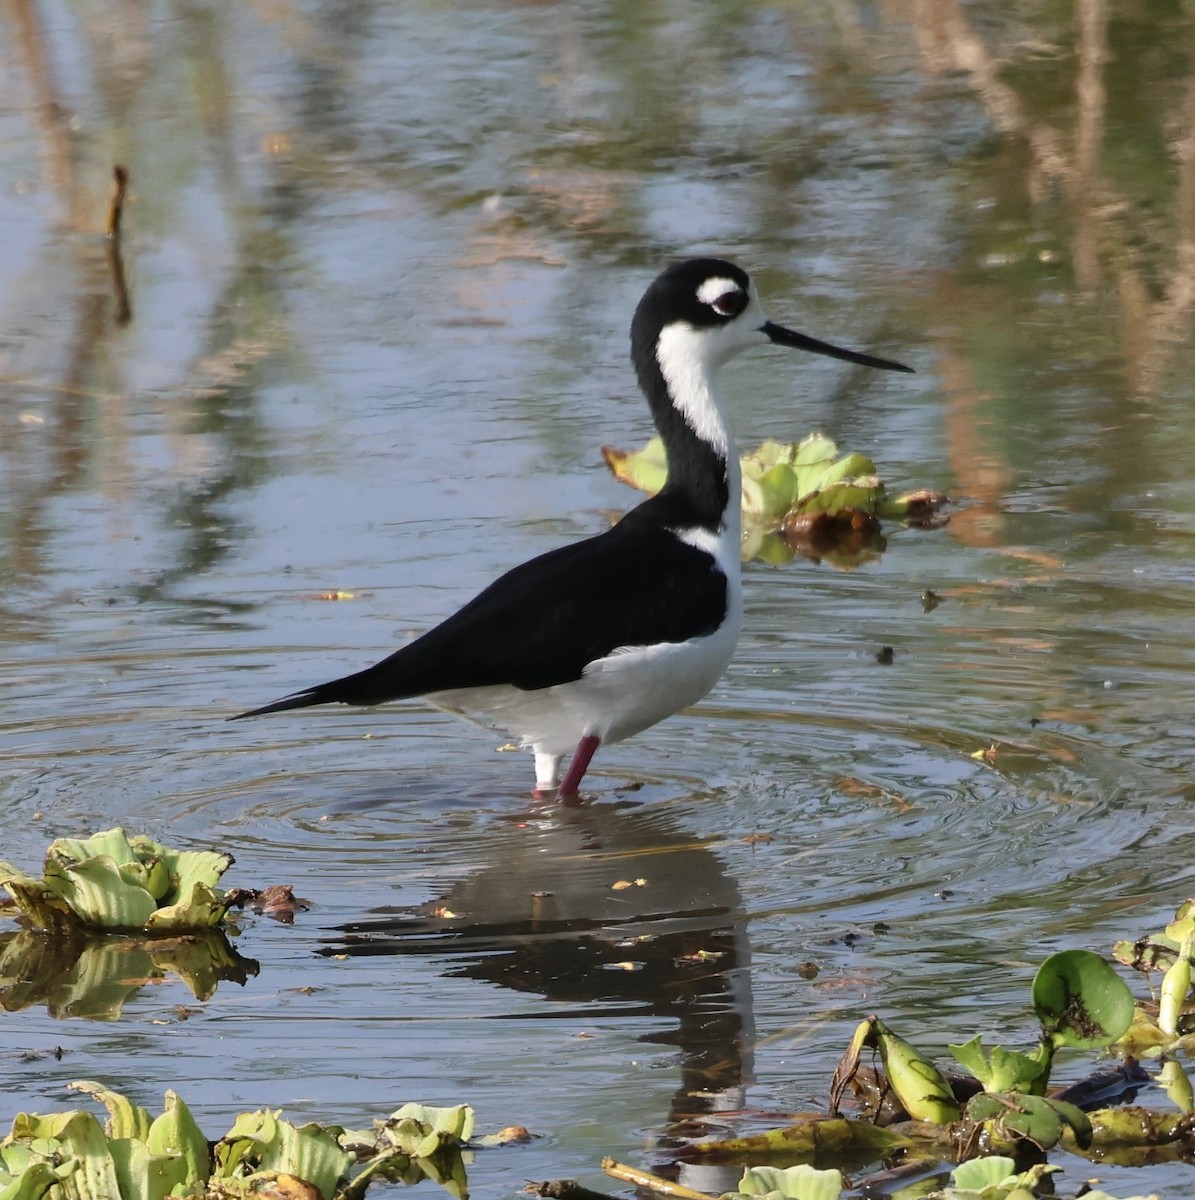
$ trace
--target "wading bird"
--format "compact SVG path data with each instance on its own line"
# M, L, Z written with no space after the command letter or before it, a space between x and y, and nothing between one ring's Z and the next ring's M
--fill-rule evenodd
M435 705L481 716L514 734L534 752L537 795L555 790L561 761L571 750L573 756L557 795L574 796L597 747L628 738L702 698L720 677L732 656L741 628L740 471L737 451L725 418L718 386L720 367L748 348L776 343L875 368L909 371L900 363L832 346L767 320L750 277L739 267L720 259L698 258L669 267L653 281L636 308L631 327L631 359L666 451L669 477L661 492L639 504L605 533L545 553L508 571L450 618L368 669L302 690L231 719L330 703L370 705L421 696Z

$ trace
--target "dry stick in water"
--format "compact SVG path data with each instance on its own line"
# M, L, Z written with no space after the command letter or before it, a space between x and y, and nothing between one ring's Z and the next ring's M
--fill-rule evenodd
M118 240L120 236L120 229L123 207L127 191L128 179L128 170L124 165L116 164L113 170L113 183L110 193L106 232L108 239Z
M681 1198L681 1200L713 1200L708 1194L696 1191L648 1172L617 1161L611 1157L605 1157L601 1163L601 1168L608 1175L618 1180L631 1183L637 1187L665 1196Z
M115 322L120 327L126 326L133 318L120 247L121 221L129 177L127 167L117 164L113 170L113 182L110 194L106 229L107 243L106 247L109 270L112 277L116 306Z

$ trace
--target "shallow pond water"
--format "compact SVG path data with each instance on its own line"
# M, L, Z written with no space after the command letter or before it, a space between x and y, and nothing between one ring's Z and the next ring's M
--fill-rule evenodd
M66 1081L97 1077L151 1106L175 1086L210 1132L249 1106L353 1125L414 1100L474 1103L483 1127L525 1123L541 1140L477 1159L469 1174L476 1195L510 1194L529 1178L598 1179L602 1154L647 1161L670 1121L699 1109L786 1112L824 1106L831 1070L859 1017L874 1011L927 1050L980 1032L1008 1043L1032 1038L1028 982L1048 952L1150 932L1192 891L1195 603L1191 326L1195 192L1193 17L1179 6L980 4L553 3L154 5L17 0L4 11L0 93L0 588L0 855L29 869L51 838L123 824L182 846L217 845L235 854L234 884L289 882L313 905L289 926L253 918L236 944L261 970L200 1005L176 979L132 992L118 1021L57 1018L39 1004L0 1019L3 1114L66 1105ZM529 801L530 762L487 732L414 703L372 713L315 710L229 726L229 714L370 662L450 612L508 565L600 528L634 499L601 464L601 446L638 447L650 426L627 364L626 326L639 293L667 260L711 251L752 269L773 317L817 336L909 361L917 375L890 377L774 350L727 372L741 444L823 431L875 459L892 488L942 487L957 501L948 527L890 531L885 554L850 573L807 561L748 565L746 630L732 669L702 705L600 755L577 810ZM101 232L112 163L132 174L122 245L133 319L119 326ZM1125 1191L1189 1192L1189 1166L1100 1174ZM1069 1187L1093 1170L1068 1160ZM695 1180L727 1189L734 1172Z

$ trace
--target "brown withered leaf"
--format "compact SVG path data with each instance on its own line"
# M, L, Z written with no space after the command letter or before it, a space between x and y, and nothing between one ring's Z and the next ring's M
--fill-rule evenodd
M924 489L900 497L907 505L904 518L909 524L921 528L934 528L949 522L949 517L940 517L940 511L951 500L945 493Z
M320 1191L310 1183L287 1174L279 1173L275 1178L257 1190L254 1194L267 1200L322 1200Z
M292 884L280 884L253 891L246 905L253 911L284 923L293 923L295 912L310 909L310 902L294 896Z
M779 533L792 549L816 563L825 560L838 567L849 567L866 561L883 552L886 544L878 518L860 509L847 507L835 512L791 513L781 523Z

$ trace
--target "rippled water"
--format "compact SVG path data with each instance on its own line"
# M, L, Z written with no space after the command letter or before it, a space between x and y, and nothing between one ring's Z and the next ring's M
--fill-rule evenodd
M2 856L31 868L50 838L121 823L184 846L217 844L235 854L234 884L289 882L313 905L290 926L250 918L237 945L261 973L199 1005L175 979L133 993L120 1021L56 1020L38 1005L0 1020L5 1111L64 1105L67 1080L100 1077L151 1105L176 1086L210 1131L247 1106L342 1122L365 1121L409 1099L476 1104L484 1127L523 1122L543 1140L479 1158L469 1173L477 1195L513 1191L525 1178L596 1178L603 1153L644 1161L671 1119L704 1108L791 1111L824 1105L830 1072L857 1019L873 1010L928 1050L972 1034L1029 1041L1028 986L1036 963L1060 946L1096 948L1150 930L1190 893L1195 609L1190 348L1192 197L1190 15L983 5L536 4L76 7L22 0L0 18L9 47L0 94L0 296L0 619ZM944 487L958 503L946 529L891 532L885 555L850 574L807 562L747 567L747 626L735 664L705 704L599 756L580 809L531 803L527 756L495 752L496 736L414 703L374 713L312 711L230 726L228 714L371 661L441 618L512 563L600 528L634 497L605 473L599 447L640 445L649 426L625 359L628 315L652 274L675 256L715 250L752 268L776 320L911 362L916 377L883 377L774 351L728 372L741 442L821 430L874 458L892 488ZM124 240L134 320L117 329L99 231L112 161L133 173ZM1188 1167L1103 1177L1179 1196Z

